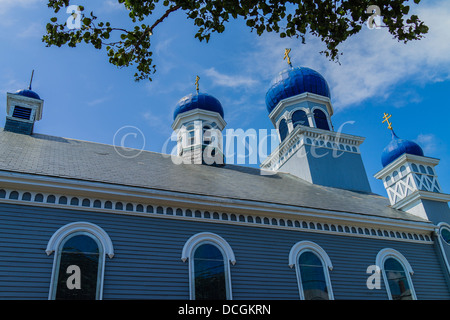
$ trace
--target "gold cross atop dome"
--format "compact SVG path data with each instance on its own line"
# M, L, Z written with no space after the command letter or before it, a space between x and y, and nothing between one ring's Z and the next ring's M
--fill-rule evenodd
M290 48L286 48L285 51L283 60L285 60L287 57L287 61L289 65L289 66L293 67L292 66L289 54L291 50Z
M196 87L196 91L199 92L199 80L200 78L197 74L195 83Z
M393 130L392 127L392 123L388 120L393 116L386 113L385 112L383 118L384 120L383 119L382 123L387 122L388 126L388 129Z

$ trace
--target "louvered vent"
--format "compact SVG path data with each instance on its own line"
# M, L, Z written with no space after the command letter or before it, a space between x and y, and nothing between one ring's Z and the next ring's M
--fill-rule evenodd
M28 120L30 120L31 114L32 109L18 106L15 106L13 113L13 117Z

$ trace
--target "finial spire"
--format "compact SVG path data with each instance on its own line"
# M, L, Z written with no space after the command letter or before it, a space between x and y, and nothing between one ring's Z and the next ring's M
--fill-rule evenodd
M34 74L34 70L33 68L30 81L29 86L29 90L31 90L31 87Z
M200 78L197 74L195 84L196 86L196 90L198 94L199 91L199 80Z
M382 123L387 122L388 126L388 129L393 130L392 125L392 123L388 120L393 116L386 113L385 112L383 118L384 120L383 119Z
M287 62L291 68L292 66L289 54L291 50L290 48L286 48L285 51L283 60L285 60L287 57Z

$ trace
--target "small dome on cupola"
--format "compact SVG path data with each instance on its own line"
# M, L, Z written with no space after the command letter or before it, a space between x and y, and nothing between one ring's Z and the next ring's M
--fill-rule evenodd
M200 77L198 75L195 82L196 88L196 93L188 95L179 100L177 104L175 109L173 118L176 119L179 114L196 109L200 109L209 111L216 112L224 119L224 113L223 108L219 100L211 95L204 93L199 93L199 81Z
M288 54L290 50L288 48L284 56L288 58L288 63L290 67L280 72L272 81L269 89L266 94L265 100L267 109L269 113L276 107L281 100L307 92L331 98L330 89L325 79L321 74L314 70L306 67L296 66L298 67L293 67L290 61Z
M29 86L27 89L22 89L15 92L14 94L20 95L26 97L37 99L40 99L40 96L34 91L33 91L31 87L34 74L34 70L33 69L32 73Z
M397 136L392 129L392 139L390 143L385 147L382 153L381 159L383 167L385 167L391 163L399 157L404 154L409 154L421 156L425 156L424 155L422 148L416 143L410 140L402 139Z
M33 91L29 88L30 89L24 89L16 91L15 94L27 97L36 99L40 99L40 97L37 93Z
M204 93L197 92L197 93L190 94L186 96L179 100L177 104L175 109L173 118L175 119L180 114L192 110L197 109L201 109L215 112L219 113L222 118L224 118L224 113L223 108L219 100L211 95Z
M389 120L391 116L385 113L383 122L387 122L388 126L392 133L392 139L388 145L384 149L381 156L381 161L384 168L391 163L404 154L408 154L420 156L424 156L422 148L416 143L410 140L403 139L398 137L395 133L392 127L392 123Z

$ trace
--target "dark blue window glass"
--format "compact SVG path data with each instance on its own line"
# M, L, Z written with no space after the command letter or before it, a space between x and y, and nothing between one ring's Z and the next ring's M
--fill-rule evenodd
M279 127L279 131L281 142L285 139L288 133L288 127L286 122L284 119L280 121Z
M313 112L316 125L317 128L326 130L330 130L328 123L327 118L325 114L322 110L316 109Z
M300 255L298 263L300 271L301 282L305 300L328 300L329 298L327 285L325 277L324 270L322 263L318 256L312 252L306 251Z
M406 273L403 267L398 260L392 258L388 258L384 264L384 270L388 281L389 287L391 294L393 300L412 300L412 297L410 287Z
M227 300L225 272L225 264L223 255L217 247L211 244L202 244L194 251L194 271L195 287L194 291L196 300Z
M295 111L292 116L292 120L294 128L298 125L309 126L309 124L307 116L305 112L306 111L300 110L296 111Z
M63 246L60 253L59 270L57 277L56 292L55 299L60 300L95 300L97 297L98 277L100 265L100 253L98 244L94 239L86 235L75 235L66 241ZM68 277L72 277L75 273L74 271L68 272L70 266L75 266L79 268L79 278L80 288L71 288L67 283L73 281Z
M446 228L442 228L441 231L441 235L445 242L449 244L450 244L450 230Z

